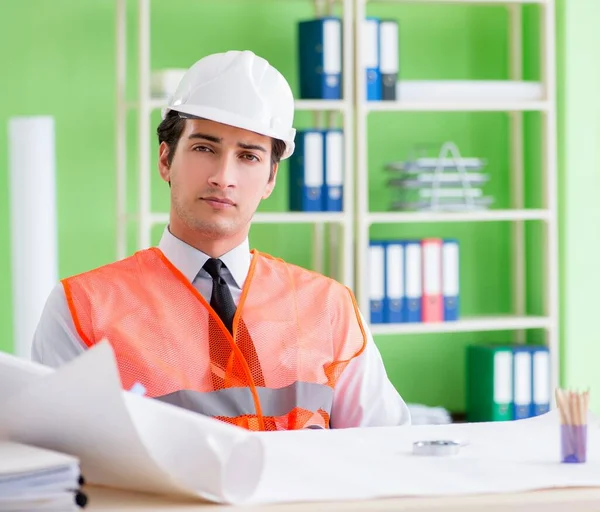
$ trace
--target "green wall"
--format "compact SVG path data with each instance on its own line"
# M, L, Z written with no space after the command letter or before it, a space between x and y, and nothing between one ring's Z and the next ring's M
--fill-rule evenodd
M600 17L600 3L594 0L561 0L559 15L564 21L559 26L559 74L562 78L559 91L560 141L561 186L560 186L562 242L561 246L563 306L562 314L563 372L564 381L568 386L592 387L592 409L600 412L600 381L597 363L600 356L595 323L598 306L600 243L597 228L600 223L600 94L600 70L597 64L600 39L598 24Z
M53 115L56 121L57 191L59 234L60 275L65 276L108 261L113 257L114 207L113 134L114 88L113 1L90 3L64 0L56 2L36 1L15 2L2 0L0 21L0 67L3 71L0 86L0 270L0 348L10 350L12 342L10 299L11 295L7 177L7 126L9 117L19 115ZM35 152L35 141L31 141L31 150Z
M75 0L22 0L3 3L0 21L0 45L13 51L0 53L0 64L5 71L0 90L0 270L7 278L0 281L0 349L11 350L10 273L7 192L6 126L10 115L49 114L56 118L60 270L62 277L110 262L115 258L115 114L115 1L80 2ZM295 22L312 16L312 2L276 2L272 0L233 0L223 1L172 0L152 3L152 68L187 67L206 53L247 48L269 59L288 79L297 93ZM368 14L396 18L400 23L400 76L406 79L507 79L508 59L507 12L501 7L370 5ZM428 143L438 148L446 139L457 142L463 155L487 157L492 180L486 191L495 197L497 207L509 207L508 116L503 113L374 113L369 118L370 201L374 210L384 211L392 198L383 168L386 162L405 158L414 144ZM394 384L408 401L445 406L458 412L464 408L464 349L467 344L486 341L511 341L512 332L408 336L381 336L376 339ZM569 382L585 379L592 372L589 360L585 376L574 370L587 360L583 353L593 341L588 334L593 280L586 281L586 294L577 293L600 248L585 231L586 212L577 206L578 199L593 200L597 161L576 155L590 153L598 133L590 131L579 137L572 133L566 137L566 153L575 159L567 185L563 223L569 244L590 249L590 253L571 255L564 265L565 275L575 280L565 290L570 299L565 306L564 334L569 340L565 370ZM402 226L374 226L372 238L441 236L456 237L461 241L463 314L510 313L511 286L504 277L510 269L510 233L508 223ZM586 36L595 37L589 10L600 10L593 0L579 0L568 7L566 30L575 32L578 15L590 20L560 55L572 57L560 83L567 87L566 105L574 104L562 127L568 131L583 119L597 125L592 109L587 111L585 94L597 88L598 72L592 73L593 64L576 58ZM310 266L311 236L309 226L253 226L251 245L305 266ZM284 211L287 203L286 165L282 166L276 193L260 207L264 211ZM135 94L135 6L130 0L128 10L130 94ZM526 76L537 80L538 61L535 57L535 22L526 20L528 53ZM167 209L168 190L154 172L152 207ZM539 162L535 150L528 154L527 168L535 191ZM135 168L135 112L128 114L132 172ZM297 127L310 127L310 115L299 113ZM528 296L531 313L539 307L540 294ZM536 193L528 195L528 206L540 206ZM592 74L596 82L580 84L582 77ZM135 194L129 194L130 209L135 209ZM159 119L157 111L153 117L153 130ZM540 268L534 256L529 266ZM156 229L152 240L157 241L161 230ZM534 128L536 118L526 120ZM135 186L131 172L130 190Z

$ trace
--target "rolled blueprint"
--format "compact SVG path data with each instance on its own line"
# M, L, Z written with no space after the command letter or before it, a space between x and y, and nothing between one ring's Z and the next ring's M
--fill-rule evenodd
M16 117L9 120L9 194L10 208L12 280L12 298L14 352L21 357L30 358L32 338L48 295L57 281L57 223L55 189L55 128L53 117L42 116L38 117Z

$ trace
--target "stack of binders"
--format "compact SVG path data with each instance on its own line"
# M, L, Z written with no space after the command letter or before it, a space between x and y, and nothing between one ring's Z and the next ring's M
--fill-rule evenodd
M421 240L371 241L369 249L369 273L370 323L410 323L421 322L428 323L459 320L459 242L454 239L431 238Z
M312 212L343 212L344 154L344 139L342 130L336 129L325 130L311 129L297 132L296 141L296 149L290 158L289 169L289 211Z
M502 421L522 419L540 415L549 411L551 391L550 368L550 354L547 347L535 345L472 345L467 348L466 371L466 390L467 420L471 422L488 421Z
M366 101L395 101L399 71L399 55L398 22L394 20L382 19L375 17L367 17L363 23L364 45L364 60L366 87Z
M330 17L325 17L299 22L298 27L298 54L300 85L300 99L342 100L342 23L340 18Z

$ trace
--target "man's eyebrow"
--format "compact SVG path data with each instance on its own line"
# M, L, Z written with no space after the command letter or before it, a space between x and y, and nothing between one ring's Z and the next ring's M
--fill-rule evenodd
M251 150L255 150L267 153L267 150L263 146L255 144L248 144L240 142L238 142L238 146L244 149Z
M222 138L217 137L213 135L197 132L189 134L188 139L201 139L209 141L215 143L222 143ZM253 150L260 151L267 154L267 149L263 146L256 144L251 144L240 142L237 143L238 147L248 150Z
M187 139L203 139L216 143L221 143L222 139L218 137L212 135L196 132L189 135Z

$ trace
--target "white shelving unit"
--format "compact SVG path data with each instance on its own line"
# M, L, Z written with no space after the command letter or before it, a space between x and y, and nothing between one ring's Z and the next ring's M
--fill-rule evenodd
M544 329L552 357L552 386L558 383L559 367L557 201L556 197L557 179L555 83L555 59L554 0L355 0L355 51L356 165L356 283L355 288L359 306L365 313L369 311L368 281L368 263L369 231L372 224L396 224L506 221L512 224L513 273L510 277L513 285L513 314L509 316L465 318L455 322L412 324L378 324L370 326L374 334L391 335L509 330L515 332L516 341L523 341L526 329ZM510 79L520 81L522 65L522 4L539 4L541 14L541 46L542 82L545 95L542 101L528 101L452 102L432 101L408 102L403 100L370 102L366 100L365 72L360 49L364 47L362 25L369 3L393 3L431 4L457 4L504 5L509 11L510 51ZM368 134L368 116L397 112L449 112L504 111L510 114L511 178L511 209L453 213L437 212L418 213L406 212L371 212L369 202ZM524 111L540 112L542 117L543 205L540 209L524 209L523 116ZM525 221L538 221L544 225L544 317L526 316L525 311L525 246L524 225Z
M150 32L151 0L136 0L138 32L136 66L138 77L137 97L132 99L125 98L128 68L125 56L127 52L126 11L128 0L116 0L116 57L117 67L116 136L117 258L124 258L129 252L127 244L127 228L130 223L135 223L137 236L135 251L151 246L151 229L157 225L165 225L168 221L169 213L153 211L151 207L151 174L158 171L151 168L151 137L155 137L150 121L152 111L165 107L165 99L152 98L150 84L151 70L151 36ZM341 126L344 132L345 152L345 168L343 200L344 211L340 213L305 213L301 212L257 213L253 220L253 224L309 224L313 226L313 269L323 272L324 266L325 243L330 244L330 267L338 270L332 276L349 286L353 286L354 272L354 248L353 241L354 219L354 178L353 151L354 135L353 114L354 86L352 73L343 73L343 100L336 101L318 100L297 100L295 106L297 111L310 111L314 113L313 120L315 127L324 128L332 125L336 116L341 116ZM128 109L138 113L137 136L138 167L137 172L137 208L135 213L127 211L127 175L134 170L127 170L126 115ZM354 11L353 0L335 0L342 10L343 56L343 69L352 69L354 61L353 49ZM314 16L331 14L334 1L314 0Z
M297 212L257 213L253 222L264 224L309 224L313 226L313 267L318 271L322 269L326 241L331 244L332 266L340 269L335 277L355 290L360 308L367 317L369 309L368 284L368 264L369 228L375 224L398 224L508 222L512 225L513 267L513 314L508 316L462 318L458 321L432 324L382 324L370 326L375 335L407 335L457 332L514 331L518 340L523 340L524 330L543 329L551 352L553 386L558 382L559 355L558 300L557 181L555 79L554 0L314 0L315 15L329 14L334 3L341 6L343 15L343 101L296 100L296 110L314 112L314 127L325 127L332 123L334 116L341 116L345 139L344 213L307 213ZM508 9L510 29L510 79L520 80L522 64L522 7L526 4L538 4L541 12L541 45L542 81L545 93L542 101L522 101L458 102L424 101L367 102L361 51L363 44L362 21L365 17L367 5L372 3L397 3L430 4L432 9L438 4L504 5ZM371 212L368 200L368 173L367 120L369 116L389 114L400 115L404 112L506 112L510 114L511 142L511 209L451 213ZM139 84L136 98L126 99L127 63L125 59L127 43L125 15L128 0L117 0L117 123L116 127L117 195L117 257L124 257L128 252L126 235L128 223L135 222L137 237L135 250L150 246L150 231L153 226L166 224L169 214L151 209L150 151L153 133L149 118L152 111L164 107L164 100L150 97L150 30L151 0L137 0L138 37L137 68ZM540 112L542 117L543 203L539 209L524 208L523 112ZM541 222L544 227L544 316L525 315L525 247L524 222ZM137 137L138 141L137 195L138 199L136 212L129 212L126 207L127 189L126 114L128 109L138 111Z

